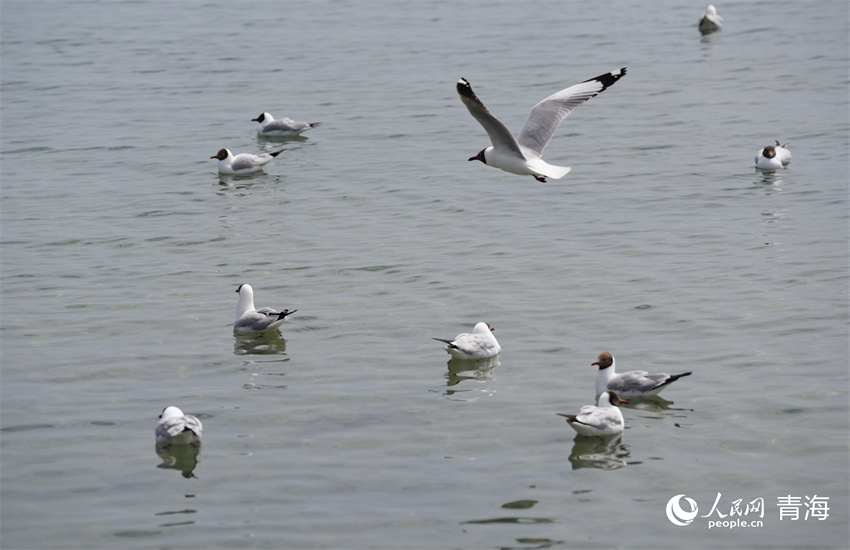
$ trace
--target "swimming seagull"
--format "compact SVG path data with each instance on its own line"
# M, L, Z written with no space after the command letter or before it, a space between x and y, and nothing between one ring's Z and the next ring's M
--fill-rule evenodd
M296 136L305 131L320 124L319 122L311 123L296 121L286 117L279 119L274 119L270 113L264 112L256 118L251 120L257 122L257 134L263 136Z
M468 360L479 360L494 357L501 352L501 348L492 332L494 330L487 322L479 322L474 327L472 333L465 333L459 334L452 340L433 338L435 340L448 344L444 349L454 358Z
M602 352L592 364L599 367L596 380L596 393L600 394L607 391L616 391L618 395L630 397L647 397L655 395L670 384L682 377L691 375L691 372L674 375L664 374L650 374L645 371L638 370L617 374L615 370L615 360L610 352Z
M234 175L254 173L263 169L263 166L272 160L284 150L258 155L245 153L239 154L234 156L228 149L222 148L217 154L210 157L212 159L218 159L218 172L225 174Z
M699 29L703 35L721 30L723 22L723 18L718 14L714 5L708 5L698 24Z
M248 284L242 284L236 290L239 296L234 324L234 330L241 332L262 332L277 329L284 321L287 316L296 312L297 310L289 311L287 308L282 311L278 311L268 307L263 307L259 309L255 309L254 304L252 287Z
M162 412L159 417L160 419L156 426L155 431L157 442L180 445L197 445L201 437L202 425L199 419L191 415L185 415L177 406L168 406Z
M462 77L457 83L457 90L461 99L473 117L483 126L489 137L492 145L482 150L468 161L476 160L514 174L531 175L540 182L545 182L547 177L559 179L570 172L571 168L552 165L542 160L541 155L561 122L579 105L602 92L619 80L627 72L625 67L618 71L606 73L560 91L546 98L533 107L522 129L516 138L501 121L491 114L473 92L470 83Z
M624 418L618 406L622 403L627 404L627 400L621 399L616 392L608 391L601 394L598 399L597 406L591 405L583 406L577 415L555 413L566 418L569 425L581 435L603 437L616 435L624 431Z
M767 170L773 170L787 167L792 157L790 152L787 148L787 143L784 145L780 145L780 142L775 140L775 146L769 145L759 150L755 158L755 164L757 168Z

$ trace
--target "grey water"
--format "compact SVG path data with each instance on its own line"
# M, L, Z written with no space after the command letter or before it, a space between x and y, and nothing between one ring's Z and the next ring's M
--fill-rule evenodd
M724 30L702 37L696 28L703 2L338 2L175 2L6 0L2 4L2 196L1 544L3 548L523 548L846 548L848 544L848 9L846 1L717 3ZM516 132L533 104L557 90L623 66L628 75L566 118L543 157L573 172L544 184L469 161L489 140L456 96L455 81L464 76L490 110ZM692 372L653 399L624 406L626 432L609 444L578 438L560 416L593 402L596 355L613 352L619 371ZM257 305L296 309L278 336L234 337L235 288L253 284ZM491 323L504 352L487 365L455 364L434 340L469 331L478 320ZM171 404L204 421L202 447L158 453L153 442L157 415ZM223 146L238 152L285 151L262 172L248 177L219 177L212 156ZM258 139L252 119L264 112L322 124L294 140ZM778 139L794 156L786 170L758 173L752 163L757 149ZM690 525L675 525L665 511L678 494L699 505Z

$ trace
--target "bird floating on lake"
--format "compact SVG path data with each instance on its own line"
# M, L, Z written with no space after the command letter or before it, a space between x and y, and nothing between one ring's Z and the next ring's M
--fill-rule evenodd
M456 87L461 99L473 117L483 126L489 137L492 145L483 149L468 161L477 160L507 172L522 175L531 175L539 181L545 182L547 177L559 179L570 172L571 168L551 165L540 157L560 124L576 107L610 87L626 74L626 67L604 74L567 88L547 97L532 108L527 119L518 136L514 137L510 130L486 108L473 92L470 83L462 77Z
M280 311L267 307L263 307L255 310L254 303L253 290L250 284L242 284L235 290L239 295L234 324L234 330L241 332L263 332L277 329L284 321L287 316L296 312L297 310L290 311L287 309Z
M600 394L607 391L615 391L620 397L647 397L654 396L670 384L682 377L691 375L691 372L674 375L664 374L650 374L646 371L638 370L617 374L615 370L615 358L608 352L602 352L592 365L599 366L596 381L596 393Z
M262 136L277 137L292 137L300 135L303 132L322 123L319 122L311 123L296 121L290 118L284 117L280 119L274 119L272 115L268 112L264 112L256 118L251 120L257 122L257 133Z
M167 406L162 412L159 417L160 419L155 428L156 439L158 443L172 445L197 445L200 441L202 430L202 425L199 419L191 415L185 415L177 406Z
M755 158L755 164L757 168L765 170L774 170L787 167L792 157L791 153L787 148L787 143L781 146L779 141L775 141L775 146L769 145L759 150Z
M619 397L616 392L608 391L602 393L599 397L596 406L592 405L583 406L577 415L555 413L566 418L569 425L580 435L594 437L607 437L622 433L624 429L624 418L618 406L622 403L627 405L628 401Z
M487 322L479 322L474 327L472 333L466 333L458 334L455 338L451 340L436 338L432 339L448 344L444 349L454 358L466 360L480 360L494 357L501 352L501 348L495 337L492 333L493 329Z
M248 174L261 171L264 165L271 161L283 150L270 153L257 155L245 153L239 154L234 156L228 149L224 148L219 150L217 154L210 157L212 159L218 159L218 171L223 174L233 175Z
M698 26L701 33L705 35L722 29L723 19L718 13L714 5L707 5L705 12L700 19Z

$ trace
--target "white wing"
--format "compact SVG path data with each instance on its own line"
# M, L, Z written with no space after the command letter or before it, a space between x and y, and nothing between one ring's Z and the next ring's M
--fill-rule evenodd
M268 123L263 126L263 132L270 132L274 131L287 132L297 132L302 131L311 127L310 123L302 122L298 122L292 119L284 117L280 119L276 119Z
M190 415L186 415L181 417L176 417L164 419L159 422L156 427L156 439L163 441L175 437L179 435L186 430L191 430L196 436L200 437L202 429L201 422L195 417Z
M546 98L533 107L517 139L518 144L528 150L528 152L540 157L560 124L571 112L574 108L602 92L615 83L627 73L625 67L618 71L606 73L560 91Z
M290 310L277 311L271 308L264 307L257 310L247 312L234 322L234 329L241 330L262 331L272 329L282 324L286 317L298 310L288 311Z
M469 111L472 116L480 123L487 133L494 148L515 153L519 157L524 158L521 152L517 140L506 126L494 116L489 111L477 97L472 90L471 86L466 79L462 78L457 82L457 90L462 101Z
M459 336L450 344L458 349L472 356L483 356L494 355L496 352L496 347L492 339L473 334L464 334Z

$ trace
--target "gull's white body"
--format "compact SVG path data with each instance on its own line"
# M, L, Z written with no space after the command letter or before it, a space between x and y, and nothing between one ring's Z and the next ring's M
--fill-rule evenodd
M164 409L156 426L155 431L157 442L179 445L185 445L197 443L201 439L202 427L200 420L191 415L185 415L178 407L170 406Z
M285 117L276 120L270 113L264 112L256 118L252 120L257 122L257 134L263 136L281 137L290 136L296 136L309 129L321 123L310 123L298 121Z
M789 164L792 157L790 151L786 148L788 144L781 146L777 140L775 146L767 146L759 150L755 158L755 164L757 168L765 170L774 170L784 168Z
M262 170L264 165L268 163L283 151L257 155L245 153L234 155L226 148L220 150L217 154L210 157L218 160L218 171L223 174L235 175L255 173Z
M691 372L674 375L661 373L657 374L650 374L646 371L638 370L617 374L615 368L615 360L611 354L606 351L599 355L597 361L591 364L599 367L595 385L597 395L607 391L615 391L620 397L649 397L657 394L671 383L682 377L690 375Z
M444 349L454 358L468 360L478 360L491 358L496 356L501 352L501 348L495 337L492 333L492 328L487 322L479 322L474 327L472 333L464 333L457 335L453 340L447 340L436 338L433 339L446 343L447 345Z
M487 133L492 145L482 150L469 160L480 160L486 164L514 174L534 176L538 181L545 181L546 176L559 179L570 172L571 168L553 165L546 162L540 157L560 124L576 107L605 90L626 74L626 67L617 71L607 73L560 91L546 98L533 107L520 133L515 137L501 121L491 114L473 92L469 82L461 77L456 87L462 101L474 118L480 123Z
M721 30L723 23L723 18L718 14L714 5L708 5L699 22L698 27L702 34L709 34L709 33Z
M285 321L285 317L295 312L297 310L290 311L286 309L282 311L278 311L268 307L263 307L255 310L253 290L250 284L243 284L238 287L236 291L239 295L234 324L234 330L241 332L262 332L276 329Z
M567 423L581 435L594 437L605 437L619 434L624 431L624 418L618 406L621 401L615 393L603 392L599 397L596 406L592 405L583 406L577 415L558 414L567 418Z
M484 149L485 164L495 167L507 172L520 175L534 175L542 177L550 177L554 179L560 179L571 171L571 167L564 167L550 164L546 162L541 158L536 158L526 150L520 149L523 155L521 158L512 152L494 148L491 146Z

